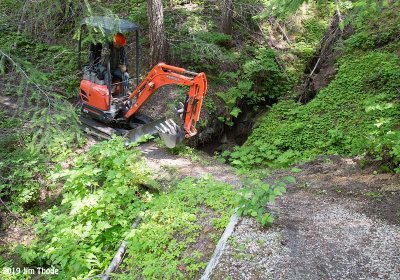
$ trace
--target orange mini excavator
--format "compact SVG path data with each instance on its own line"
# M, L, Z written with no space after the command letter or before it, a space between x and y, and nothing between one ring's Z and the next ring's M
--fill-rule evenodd
M110 67L110 56L101 43L90 43L89 63L83 67L83 78L80 84L80 96L82 103L82 113L81 121L86 131L105 138L109 137L111 134L124 135L131 141L135 141L145 134L154 134L158 132L160 136L164 141L167 147L173 147L185 138L189 138L197 134L195 126L199 118L203 100L207 89L207 81L204 73L196 73L162 63L156 65L140 83L139 80L139 27L129 21L107 17L86 17L82 22L78 50L78 62L81 69L82 35L85 29L94 31L102 34L103 43L110 44L109 38L111 34L135 32L136 41L135 60L135 80L137 87L131 92L122 90L122 81L112 75ZM155 121L137 112L159 88L169 84L183 85L190 88L183 103L179 102L180 108L176 110L179 126L174 120L163 118Z

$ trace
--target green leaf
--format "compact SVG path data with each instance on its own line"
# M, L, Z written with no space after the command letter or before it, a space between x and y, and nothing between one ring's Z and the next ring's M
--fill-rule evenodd
M286 181L289 183L295 183L296 181L295 177L291 176L285 176L284 179Z
M273 220L273 217L269 214L267 213L263 215L261 220L261 224L264 226L271 224L272 224Z
M237 118L239 114L241 111L241 109L237 107L234 107L230 113L230 115L234 116L233 117Z
M300 168L294 167L291 169L291 172L296 173L298 173L302 171Z
M99 221L97 224L97 228L100 230L104 230L112 227L108 222L104 221Z

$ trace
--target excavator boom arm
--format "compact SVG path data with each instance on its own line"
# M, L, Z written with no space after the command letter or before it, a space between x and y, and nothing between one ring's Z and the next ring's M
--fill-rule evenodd
M204 73L197 73L188 71L182 68L168 65L163 63L159 63L151 70L147 76L135 90L129 95L128 99L132 100L136 97L135 101L130 108L125 114L125 118L128 119L137 112L140 108L160 87L171 84L184 85L189 87L189 90L187 94L187 99L185 103L183 116L185 137L189 138L197 134L197 131L195 125L199 118L203 100L206 94L207 86L207 81Z

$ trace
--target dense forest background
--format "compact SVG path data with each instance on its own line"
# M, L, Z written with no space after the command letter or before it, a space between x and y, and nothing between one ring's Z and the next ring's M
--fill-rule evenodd
M119 138L103 142L84 153L88 140L79 127L79 110L78 89L82 73L77 68L77 37L81 20L86 16L103 15L127 19L141 26L141 79L159 61L205 73L210 83L198 128L200 132L196 138L173 152L193 157L198 148L233 166L242 174L259 178L267 168L285 168L293 164L312 160L321 155L343 155L357 157L361 165L377 165L379 172L400 172L399 96L400 92L400 8L398 1L373 1L365 0L343 1L208 0L54 1L24 1L2 0L0 12L0 76L2 109L0 113L0 206L2 210L1 227L5 229L17 221L24 230L35 232L35 238L26 242L6 244L1 248L0 267L15 265L58 267L62 272L59 279L92 277L104 271L122 237L129 239L133 245L121 274L126 279L139 275L145 278L195 278L206 265L198 251L188 252L186 247L196 235L195 214L200 204L207 205L220 215L214 223L219 234L227 223L230 214L236 206L234 189L210 178L199 181L188 179L172 185L170 192L151 192L161 188L143 162L142 156L135 147L125 148ZM156 115L169 113L177 98L184 98L184 89L168 88L154 98L144 110ZM129 229L134 217L147 209L153 209L140 231L142 238ZM262 211L254 214L265 224L269 223L269 216ZM185 228L187 236L182 244L175 234ZM15 276L0 274L0 278L11 279ZM199 191L199 186L209 186L209 190Z

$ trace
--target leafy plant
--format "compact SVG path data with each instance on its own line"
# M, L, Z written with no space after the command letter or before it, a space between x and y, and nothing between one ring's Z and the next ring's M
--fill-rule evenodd
M254 105L270 99L274 100L283 95L289 90L286 77L283 71L279 66L276 60L276 54L271 48L260 48L257 53L255 58L245 63L243 67L244 77L252 82L253 90L249 94L244 96L248 103Z
M233 118L237 118L241 111L242 110L238 107L238 103L240 99L244 96L245 92L250 90L251 86L251 82L239 82L237 86L238 87L234 87L230 88L227 92L217 92L216 95L221 101L223 101L226 106L227 110L228 113L224 116L220 116L220 120L224 122L228 125L231 126L235 123L233 123Z
M255 111L261 105L267 103L267 104L285 94L289 88L288 80L284 72L279 66L276 60L276 54L271 48L261 48L257 50L254 58L246 62L243 67L242 72L232 73L225 73L228 78L235 81L236 85L223 92L217 92L216 95L226 106L226 113L220 117L220 120L231 126L234 124L233 119L238 117L241 112L240 104L245 104L254 107Z
M141 184L149 184L149 172L140 159L138 151L124 148L122 139L116 138L108 142L104 142L92 148L88 153L77 158L72 169L55 171L52 176L53 180L65 179L62 202L60 206L54 206L41 216L41 220L36 226L37 234L41 237L36 244L29 248L21 251L21 256L27 264L36 264L40 265L47 262L60 268L60 279L68 276L78 276L82 274L93 275L102 270L110 259L110 251L114 250L125 231L129 229L129 221L133 220L140 210L143 198L137 192Z
M0 275L1 279L7 280L11 280L22 279L21 275L13 275L11 272L13 271L11 270L13 267L13 262L9 260L7 260L1 256L0 257Z
M277 182L273 185L268 184L259 179L254 179L247 182L246 188L242 191L239 202L239 207L237 212L239 216L244 215L254 217L263 226L267 226L273 223L273 216L266 211L268 203L274 203L277 197L281 196L282 194L286 192L286 185L284 181ZM294 177L290 176L286 176L285 180L290 183L294 183L295 181Z

